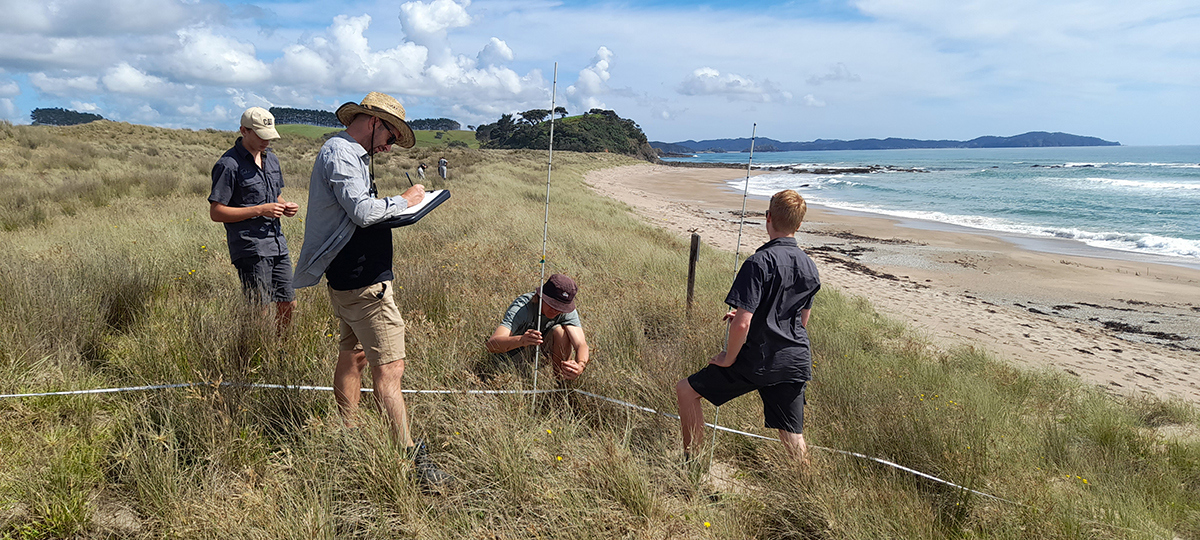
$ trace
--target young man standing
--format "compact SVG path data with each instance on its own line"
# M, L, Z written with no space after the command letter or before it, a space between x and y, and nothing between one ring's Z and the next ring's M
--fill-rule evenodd
M589 360L589 350L574 300L577 292L577 286L571 278L562 274L553 274L540 289L520 296L513 301L501 322L485 345L489 352L514 356L523 352L531 353L536 346L541 345L541 351L549 356L555 373L559 379L574 380L583 372ZM541 306L541 324L539 328L537 317L539 302Z
M280 217L294 217L300 208L297 203L285 201L281 196L283 177L278 159L269 148L270 142L279 138L272 113L259 107L250 107L241 116L240 136L231 148L217 161L212 171L212 189L209 197L211 221L225 224L231 261L236 268L244 291L251 302L265 307L270 302L275 302L277 331L281 332L289 326L295 303L292 282L292 271L287 244L281 229Z
M417 447L411 437L401 384L405 363L405 324L393 299L393 249L391 228L371 227L424 200L424 185L412 186L401 195L379 199L369 167L373 154L390 150L394 144L409 149L416 143L412 130L405 121L405 108L392 96L372 91L359 103L344 103L335 114L347 129L332 136L319 151L311 174L304 244L296 267L296 288L316 285L324 275L333 310L340 321L339 351L334 376L335 397L346 424L353 425L359 408L362 372L370 365L375 397L390 421L393 439L412 453L421 480L427 487L440 485L448 478L429 461L423 444Z
M448 161L444 157L440 157L438 163L438 172L443 181L448 179Z
M676 388L685 457L702 443L705 422L700 400L704 398L718 406L756 389L763 403L766 428L777 428L781 440L793 459L808 464L807 447L803 435L803 419L806 383L811 379L811 351L806 329L814 297L821 285L814 262L798 246L794 236L806 214L806 202L794 190L784 190L773 195L766 217L766 230L770 240L744 262L725 300L732 309L724 318L730 323L726 348L712 358L704 369L678 382Z

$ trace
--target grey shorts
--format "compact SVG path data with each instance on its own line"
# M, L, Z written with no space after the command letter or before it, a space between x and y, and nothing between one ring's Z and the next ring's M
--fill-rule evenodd
M766 427L798 434L803 433L806 382L792 383L779 383L765 386L753 383L731 368L722 367L710 364L687 379L692 388L705 399L718 406L747 393L757 390L762 401Z
M259 256L249 256L241 258L233 262L242 285L243 292L251 303L263 305L272 302L291 302L295 300L295 293L292 283L293 273L289 255L284 255L263 257Z

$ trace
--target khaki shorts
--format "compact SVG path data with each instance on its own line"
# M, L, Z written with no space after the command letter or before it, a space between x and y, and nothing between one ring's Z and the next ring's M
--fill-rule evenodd
M385 281L359 289L340 291L329 288L330 299L335 315L340 319L340 332L339 351L353 351L361 346L371 367L405 359L405 326L393 298L391 281Z

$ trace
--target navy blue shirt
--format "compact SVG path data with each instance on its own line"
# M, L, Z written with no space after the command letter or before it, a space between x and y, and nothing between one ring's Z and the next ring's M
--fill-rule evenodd
M250 207L262 204L277 202L284 184L283 177L278 159L269 148L262 154L262 168L257 165L252 155L244 147L240 136L232 147L219 159L212 169L212 188L208 200L232 207ZM287 244L282 232L279 218L255 217L239 222L225 224L231 262L249 256L269 257L288 254Z
M392 269L393 249L391 229L380 227L357 227L351 239L338 253L328 266L325 273L329 286L335 290L344 291L362 288L394 278Z
M781 237L766 243L744 262L725 300L728 305L753 313L746 342L739 352L732 368L752 382L763 385L800 382L811 380L811 351L806 329L801 325L801 310L811 309L814 297L820 287L819 277L815 264L798 245L794 237Z

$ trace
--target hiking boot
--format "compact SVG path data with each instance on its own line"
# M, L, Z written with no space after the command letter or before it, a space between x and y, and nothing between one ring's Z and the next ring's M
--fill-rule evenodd
M436 492L449 485L453 478L436 466L430 458L426 447L423 441L418 441L412 450L413 454L414 471L418 479L422 486L423 491L430 492Z

